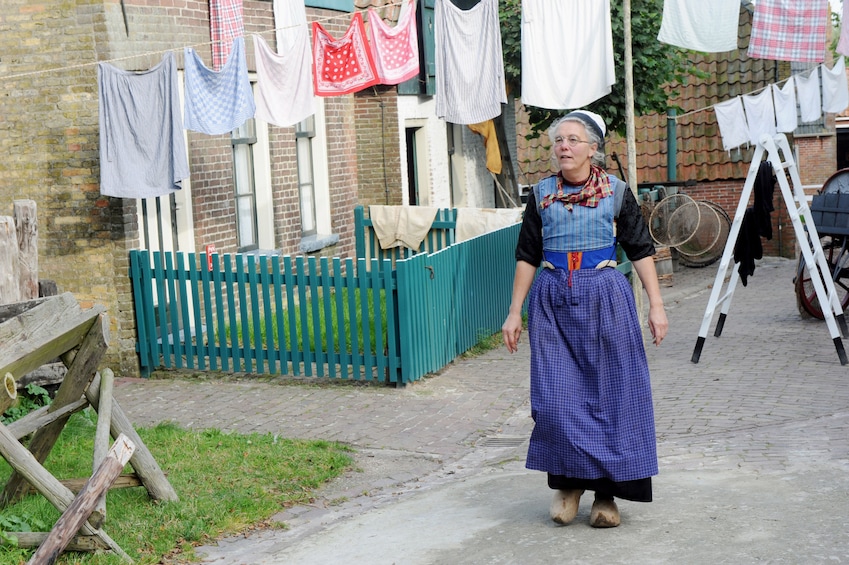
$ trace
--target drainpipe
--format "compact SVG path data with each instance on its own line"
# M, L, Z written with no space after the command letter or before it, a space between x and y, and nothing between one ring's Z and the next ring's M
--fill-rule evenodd
M677 180L677 149L676 116L676 111L673 107L667 110L667 173L668 181L673 182Z

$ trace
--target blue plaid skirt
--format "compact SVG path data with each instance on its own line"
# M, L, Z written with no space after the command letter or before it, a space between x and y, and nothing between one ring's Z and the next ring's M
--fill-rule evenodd
M631 287L625 276L614 268L572 271L542 269L530 291L528 329L531 353L531 404L534 423L526 464L527 468L579 479L607 478L618 482L646 478L658 474L653 409L649 374L643 341Z

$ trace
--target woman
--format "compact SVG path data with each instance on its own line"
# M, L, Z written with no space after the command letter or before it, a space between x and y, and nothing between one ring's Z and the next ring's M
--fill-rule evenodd
M604 171L602 146L606 127L601 117L589 111L574 111L556 121L549 131L559 172L541 181L529 196L516 251L517 262L510 310L501 330L509 352L515 352L522 329L522 306L529 292L528 327L531 355L531 400L534 425L526 464L527 468L548 472L548 486L556 491L550 510L553 521L565 525L576 517L581 496L586 489L596 492L589 523L595 527L615 527L621 523L614 497L636 501L651 502L651 477L658 472L650 381L641 330L630 283L615 267L617 240L628 256L647 293L650 305L648 321L655 346L664 339L668 326L652 256L656 251L635 198L625 183Z

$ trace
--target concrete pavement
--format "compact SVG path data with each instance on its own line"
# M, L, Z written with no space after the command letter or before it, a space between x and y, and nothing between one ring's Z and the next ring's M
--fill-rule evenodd
M383 564L488 563L849 563L849 366L841 366L824 322L803 318L797 310L792 281L796 262L770 258L760 262L747 287L738 284L722 337L714 338L712 324L699 364L689 362L718 265L676 271L672 287L662 289L672 328L661 348L649 347L661 474L654 479L655 501L650 504L620 502L623 524L614 530L594 530L587 524L592 495L584 496L578 517L570 526L558 527L547 517L550 494L543 474L522 468L531 424L528 400L528 353L525 339L518 353L510 356L503 347L472 359L458 361L438 373L405 388L284 378L258 381L120 379L114 394L137 427L169 419L194 428L212 427L239 432L273 432L288 437L333 439L355 447L358 468L322 489L313 505L288 509L277 516L289 529L253 532L198 549L209 565L253 565L355 563ZM231 400L225 407L218 402L224 389Z

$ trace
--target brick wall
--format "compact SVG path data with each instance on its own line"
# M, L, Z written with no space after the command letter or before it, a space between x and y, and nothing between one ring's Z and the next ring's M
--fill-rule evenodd
M360 203L366 206L371 204L384 205L402 205L400 144L391 142L399 139L397 95L395 87L380 86L362 91L355 96L355 112L357 123L357 153Z

